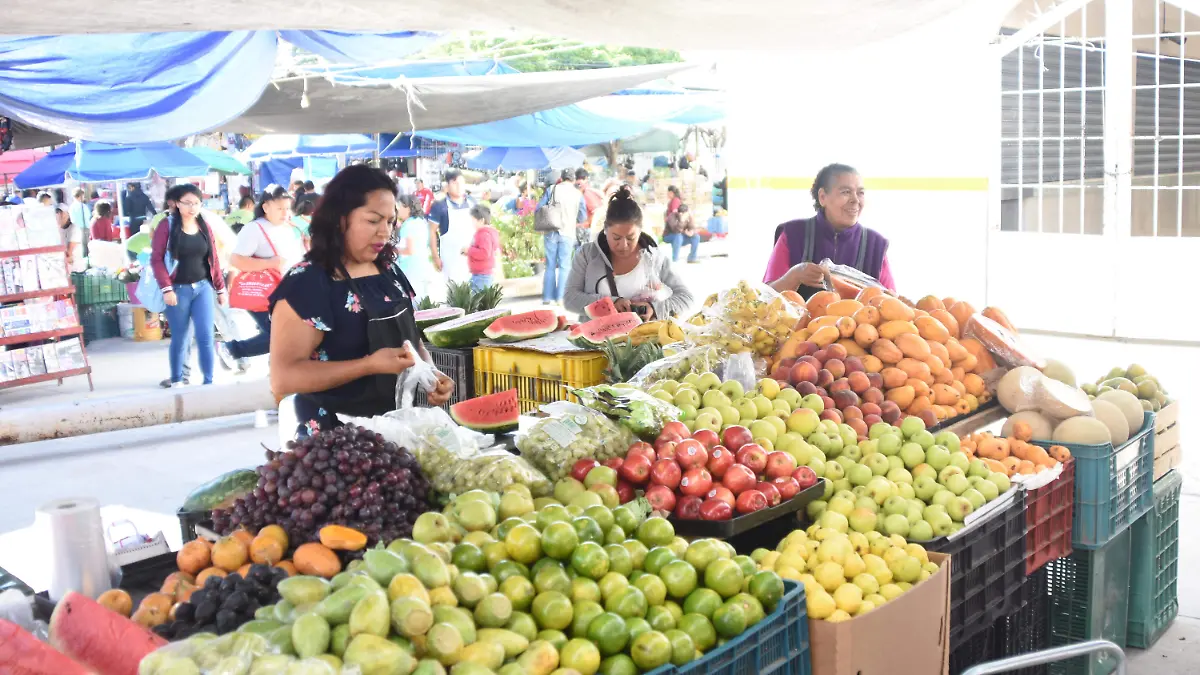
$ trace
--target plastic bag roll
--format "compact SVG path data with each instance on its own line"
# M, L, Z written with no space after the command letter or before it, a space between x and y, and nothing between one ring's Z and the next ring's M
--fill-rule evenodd
M51 600L56 602L72 590L94 598L112 587L99 503L92 498L70 498L49 502L36 510L35 525L45 538L50 556L51 576L49 591Z

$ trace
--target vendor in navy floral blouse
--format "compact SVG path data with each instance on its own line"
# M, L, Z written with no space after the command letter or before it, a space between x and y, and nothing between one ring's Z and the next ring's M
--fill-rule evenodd
M365 165L353 165L339 172L327 187L310 222L311 248L304 260L290 269L271 298L270 386L278 398L294 394L300 438L338 425L336 413L371 417L394 409L396 377L414 364L414 358L429 361L413 316L413 293L408 280L395 263L396 253L390 242L396 223L396 184L385 173ZM432 406L448 401L454 382L439 372L439 385L427 398ZM407 340L414 346L416 354L402 347Z

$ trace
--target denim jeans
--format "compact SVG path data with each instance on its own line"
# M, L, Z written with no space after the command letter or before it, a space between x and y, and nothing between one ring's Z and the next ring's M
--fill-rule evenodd
M493 275L489 274L472 274L470 282L470 287L473 292L479 292L493 284Z
M573 250L575 244L574 237L569 238L558 232L549 232L544 235L544 244L546 259L546 265L542 298L544 302L562 302L565 294L566 283L570 269Z
M691 247L691 251L688 258L689 263L697 260L698 254L698 247L700 243L700 238L698 234L687 235L682 233L669 234L664 235L663 239L672 244L672 258L673 262L678 262L679 254L681 248L685 243L690 243Z
M226 346L233 357L239 359L263 355L269 353L270 341L270 318L268 312L249 312L259 328L259 332L253 337L237 341L227 341Z
M213 380L214 360L214 327L215 293L209 281L202 281L194 284L174 286L177 305L166 307L165 314L172 328L169 355L171 382L180 382L183 378L183 367L186 362L190 343L194 334L204 384L211 384Z

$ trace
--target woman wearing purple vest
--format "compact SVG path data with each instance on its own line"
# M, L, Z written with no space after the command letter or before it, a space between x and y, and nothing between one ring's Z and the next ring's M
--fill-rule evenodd
M830 164L819 171L811 189L816 214L813 218L789 221L777 227L775 234L775 246L768 261L764 281L777 291L796 290L806 299L821 289L824 272L818 263L827 258L837 264L851 266L877 279L881 284L894 292L895 284L887 258L888 241L880 234L857 223L865 204L865 195L861 178L854 168L841 164Z

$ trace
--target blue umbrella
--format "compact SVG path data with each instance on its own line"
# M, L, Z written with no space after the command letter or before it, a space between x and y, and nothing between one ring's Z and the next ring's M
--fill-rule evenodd
M164 177L188 177L205 175L210 168L206 162L178 146L165 142L156 142L132 145L118 145L88 141L75 141L60 146L16 176L13 181L21 190L62 185L70 180L91 183L146 180L153 171Z
M246 161L293 157L307 155L336 154L357 154L374 152L377 148L376 140L362 134L334 134L316 135L294 134L274 134L263 136L255 141L240 154L240 158Z
M490 147L467 159L467 166L474 169L495 170L502 168L506 170L522 170L563 169L583 166L586 157L581 151L568 147Z

